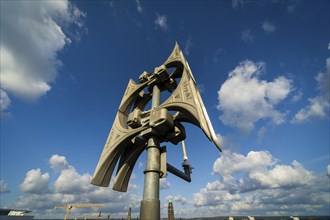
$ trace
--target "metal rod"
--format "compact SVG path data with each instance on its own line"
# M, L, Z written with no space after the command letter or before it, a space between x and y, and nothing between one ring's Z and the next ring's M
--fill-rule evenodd
M141 201L140 216L141 220L160 220L160 211L159 188L160 166L160 146L159 139L155 136L151 136L148 141L147 150L147 157L144 182L143 200ZM153 85L152 104L152 108L157 107L160 103L160 96L161 92L157 85Z
M185 143L183 139L181 143L182 143L183 157L183 159L186 160L188 159L186 151Z
M184 180L188 182L191 182L190 172L186 172L186 168L185 170L185 173L184 173L173 166L171 164L167 163L167 171Z

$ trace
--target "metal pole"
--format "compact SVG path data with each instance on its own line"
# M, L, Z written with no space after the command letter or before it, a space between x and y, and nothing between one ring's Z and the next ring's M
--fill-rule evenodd
M151 136L148 141L147 152L146 168L144 172L145 174L144 183L143 200L141 201L140 216L141 220L160 220L160 211L159 188L160 166L160 146L159 139L155 136ZM152 104L152 108L157 107L160 103L160 96L161 92L157 85L153 85Z
M183 159L186 160L188 159L186 151L185 143L183 139L182 141L182 145L183 155Z

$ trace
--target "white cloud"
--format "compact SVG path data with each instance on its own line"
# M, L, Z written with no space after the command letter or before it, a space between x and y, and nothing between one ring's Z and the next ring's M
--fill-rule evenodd
M0 191L1 195L3 193L9 193L10 191L8 188L7 184L4 180L0 180Z
M302 96L303 96L303 92L302 91L298 91L294 96L293 94L291 101L294 103L299 102L297 101L301 100Z
M173 197L173 201L180 203L182 205L187 205L189 202L186 198L180 195L175 196Z
M189 204L189 203L188 199L180 195L175 195L177 196L168 196L167 195L166 200L170 200L171 198L172 202L176 202L182 204L180 205L185 205ZM175 204L174 205L175 207Z
M159 186L161 190L168 189L171 187L170 181L169 183L166 178L162 178L161 180L160 178L160 186Z
M254 39L254 35L253 37L252 32L250 29L246 29L242 31L241 35L241 39L246 43L251 43Z
M215 162L213 166L213 173L220 175L223 179L225 184L229 183L232 184L237 184L230 181L234 180L233 179L233 175L239 172L245 172L249 173L253 170L263 170L269 166L271 166L276 163L276 161L269 152L265 151L256 152L252 151L247 154L247 156L242 155L237 153L234 153L230 151L224 151L221 156Z
M154 22L156 25L156 27L160 27L161 29L165 31L169 29L169 27L167 23L167 16L165 15L161 15L157 14L157 17L155 21Z
M228 151L224 151L221 157L216 160L213 167L213 172L221 177L224 185L221 185L221 189L227 189L231 192L244 192L258 189L285 188L300 186L307 184L315 178L314 174L308 171L300 164L296 161L292 162L291 166L277 164L278 160L272 157L270 153L266 151L261 151L257 152L251 151L246 156ZM235 177L238 173L243 177L237 180ZM211 189L212 183L205 188ZM217 186L221 183L215 182L216 186Z
M330 178L330 163L327 167L327 174Z
M220 179L209 183L198 192L193 194L193 201L199 212L215 215L233 215L237 214L242 215L290 215L293 211L300 214L313 213L317 214L322 213L326 214L329 210L329 206L330 200L328 196L328 185L329 177L323 174L317 175L306 169L297 161L293 161L291 165L280 164L268 151L249 152L246 156L228 151L224 151L222 155L214 162L213 172L219 175Z
M54 155L49 159L49 163L52 169L57 171L61 171L69 168L69 164L65 157L64 156L60 156L56 154Z
M287 215L294 210L306 214L306 212L317 214L322 213L327 214L327 205L330 201L327 193L329 177L325 174L318 176L305 169L302 165L295 161L290 165L280 164L268 151L250 152L246 155L224 151L222 156L215 161L213 173L219 176L217 180L207 183L205 187L194 193L192 199L180 195L170 196L174 203L176 215L192 216L210 215L257 214L275 215L280 214ZM73 203L105 203L106 207L99 207L95 209L73 209L70 216L83 216L88 213L101 211L103 215L108 213L111 206L111 218L123 218L127 216L128 205L132 204L132 210L139 210L141 198L138 185L130 184L127 192L123 193L112 190L113 180L108 187L98 187L90 184L90 174L80 174L67 160L54 160L56 161L65 161L69 168L64 169L56 181L49 184L56 186L40 194L25 194L19 197L13 205L17 208L32 210L36 218L62 218L66 210L52 209L57 205L63 205ZM223 176L232 176L234 182L236 191L230 192L230 182L224 180ZM35 184L42 175L39 168L34 170L37 175L29 175ZM54 155L50 158L63 158L62 156ZM167 209L167 202L163 202L163 207ZM73 183L69 182L70 178Z
M6 117L10 116L10 113L6 111L9 107L11 102L7 94L4 90L0 89L0 113L1 119L8 118Z
M214 63L218 63L220 59L220 56L225 52L223 48L218 48L213 54L212 59Z
M275 31L276 29L277 28L273 25L275 24L273 24L267 20L265 20L262 24L262 29L267 33L271 33Z
M143 8L141 4L140 0L136 0L137 11L140 13L144 12L143 11Z
M284 114L275 109L276 105L285 99L291 91L292 89L291 81L283 76L277 78L271 82L260 80L259 77L264 70L265 64L261 62L257 63L247 60L240 63L234 70L229 73L229 77L223 84L218 92L218 109L223 112L220 118L224 124L239 128L242 132L248 132L252 130L256 122L263 119L270 119L275 124L280 124L284 122Z
M30 2L22 1L1 1L1 43L0 47L1 69L1 89L7 93L26 100L35 100L46 93L51 89L50 83L54 81L58 72L58 68L63 64L58 58L56 54L72 41L64 34L63 27L68 27L74 24L80 29L83 27L82 18L86 16L77 8L67 1L34 1ZM79 37L79 30L75 35L71 34L74 37Z
M308 183L313 180L314 176L311 172L307 171L301 164L296 161L293 161L291 166L283 165L276 165L273 169L266 171L262 171L250 172L248 178L252 180L253 182L258 184L262 187L271 188L290 187L304 185Z
M144 165L143 162L139 161L138 164L138 168L141 169L142 169Z
M246 2L247 4L247 1L245 0L246 1L242 0L232 0L232 6L235 10L236 9L239 7L243 7Z
M287 12L290 14L294 12L298 5L299 0L294 0L287 2L288 4L287 8Z
M62 170L60 175L56 181L55 184L55 188L56 192L63 193L72 193L85 192L91 189L92 185L90 184L92 179L91 175L87 174L80 175L72 166L68 169Z
M223 183L218 180L215 181L211 183L207 183L206 188L207 191L213 191L224 190L225 188L225 184Z
M78 173L74 167L70 165L64 156L60 156L56 154L49 159L49 163L52 169L56 171L61 171L60 175L59 176L55 182L55 191L58 193L78 193L90 191L93 188L91 184L92 176L86 173L82 175Z
M190 50L193 45L191 42L191 37L189 37L186 42L185 45L184 52L187 56L188 55L190 54Z
M35 194L40 194L48 192L49 190L48 186L50 177L48 173L41 174L41 173L40 169L33 169L29 171L28 171L25 178L23 183L20 186L20 188L23 192Z
M57 155L53 155L49 160L49 164L55 168L63 168L59 176L54 183L50 183L50 185L54 185L54 188L47 188L50 178L49 173L41 174L40 169L35 169L28 172L27 176L21 186L22 191L30 193L19 197L14 204L17 208L27 209L32 211L36 218L62 218L66 210L58 210L54 211L54 206L59 205L64 205L72 203L105 203L106 207L99 207L93 211L96 212L109 213L108 207L111 207L111 216L115 218L121 218L127 215L128 206L127 201L132 205L132 209L138 209L140 203L141 197L137 195L137 186L133 184L129 184L128 191L125 193L119 192L112 190L113 181L111 182L109 187L98 187L91 184L91 175L87 174L79 174L74 167L69 164L65 157ZM75 209L77 210L72 210L73 214L81 216L92 211L85 211L82 209Z
M294 117L291 122L294 123L299 123L307 121L313 118L320 118L322 119L328 116L329 112L330 104L329 100L330 94L330 59L329 57L326 61L326 68L325 72L321 72L317 74L316 78L315 78L318 84L319 96L314 97L308 99L309 103L307 106L299 110Z

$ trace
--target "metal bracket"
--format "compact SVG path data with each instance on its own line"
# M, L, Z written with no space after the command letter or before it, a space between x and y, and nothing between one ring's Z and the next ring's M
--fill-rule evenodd
M192 168L188 160L184 160L183 164L182 162L182 167L184 168L184 172L183 172L179 170L173 166L171 164L167 163L167 171L184 180L188 182L191 182L191 178L190 174L192 173L193 166Z

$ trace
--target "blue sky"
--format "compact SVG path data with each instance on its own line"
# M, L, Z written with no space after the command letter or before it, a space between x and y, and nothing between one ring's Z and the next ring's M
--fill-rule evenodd
M65 210L54 210L53 206L74 203L106 203L107 207L101 209L102 213L110 213L114 217L125 217L130 203L134 216L138 216L143 190L143 172L145 165L145 153L138 159L127 193L117 193L110 188L102 188L90 185L90 181L129 79L137 80L142 71L151 71L166 60L177 41L180 45L195 77L207 110L223 149L221 155L198 127L186 125L186 143L189 160L194 168L191 183L187 183L169 174L161 183L160 199L162 216L167 216L167 200L172 197L176 216L183 217L229 215L329 215L329 178L330 174L329 141L329 76L330 66L329 1L160 1L1 1L1 183L1 207L30 209L37 218L62 218ZM180 168L182 161L181 147L167 144L168 162ZM72 210L72 218L98 212L99 209Z

